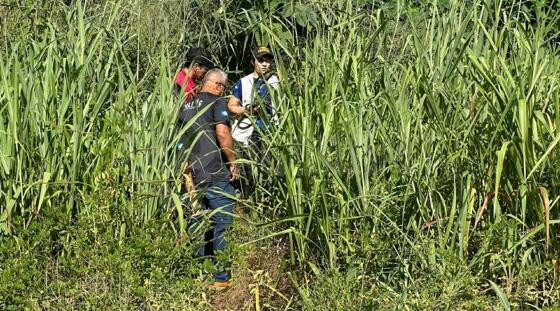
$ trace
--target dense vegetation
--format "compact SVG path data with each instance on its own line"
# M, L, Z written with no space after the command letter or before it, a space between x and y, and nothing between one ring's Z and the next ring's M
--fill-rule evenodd
M251 197L239 201L242 218L232 236L236 261L251 252L262 253L280 243L280 259L292 285L274 301L254 299L251 308L327 310L406 309L540 309L560 305L558 235L560 187L560 28L558 3L542 1L368 1L346 0L318 1L160 1L128 0L124 1L4 1L0 6L2 44L0 55L0 309L41 308L88 308L211 309L203 279L212 266L192 260L190 237L184 231L188 215L179 202L180 182L173 148L178 136L174 126L178 106L170 82L188 46L206 45L234 81L247 66L249 49L255 42L272 46L277 53L277 69L283 85L274 96L281 109L281 124L266 136L266 162L255 157L259 183ZM251 292L259 299L259 286Z

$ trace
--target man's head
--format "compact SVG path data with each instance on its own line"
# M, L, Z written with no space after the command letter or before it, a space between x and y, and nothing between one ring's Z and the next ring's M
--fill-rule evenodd
M194 47L196 48L190 48L187 53L185 67L188 67L191 71L192 75L191 77L196 80L199 80L204 77L204 76L208 70L213 68L214 66L213 62L211 61L211 57L209 53L203 48Z
M223 96L227 87L227 74L222 70L218 68L215 68L208 71L204 77L202 83L201 92L207 92L219 96Z
M274 63L274 56L270 49L267 47L262 46L257 48L253 51L253 59L254 73L258 75L264 75L268 74L271 70Z

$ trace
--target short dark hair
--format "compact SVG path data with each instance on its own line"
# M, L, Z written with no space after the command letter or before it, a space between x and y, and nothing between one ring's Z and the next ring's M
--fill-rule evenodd
M213 68L215 66L211 60L211 56L209 52L205 49L201 47L190 47L186 53L184 67L190 67L191 65L196 63L209 69Z

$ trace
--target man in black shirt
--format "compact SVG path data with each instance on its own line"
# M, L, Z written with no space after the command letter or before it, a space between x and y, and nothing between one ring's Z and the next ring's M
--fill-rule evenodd
M213 228L205 234L205 244L197 252L197 256L214 256L217 252L226 248L227 242L224 238L224 233L231 225L233 220L232 216L233 212L235 191L230 182L238 178L238 168L235 162L235 156L229 122L227 100L222 97L226 88L227 75L221 69L211 69L205 76L203 80L200 94L184 104L179 114L179 125L182 126L191 123L177 146L180 151L191 150L188 154L188 163L193 175L195 186L204 196L204 208L210 211L210 219ZM214 287L228 287L230 276L228 271L223 270L213 274L215 280ZM195 227L203 222L201 217L196 217L190 227Z

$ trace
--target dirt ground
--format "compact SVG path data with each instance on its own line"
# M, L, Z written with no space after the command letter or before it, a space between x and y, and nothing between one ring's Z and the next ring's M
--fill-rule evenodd
M287 251L286 243L281 239L271 239L264 242L252 244L248 251L235 261L232 268L232 282L230 287L221 290L209 289L207 295L214 310L224 311L235 310L288 310L293 309L295 294L290 282L288 275L289 270L284 259ZM242 224L237 225L242 227L240 231L245 231L245 237L241 240L248 240L253 233L247 232L247 224ZM236 210L236 214L243 213ZM237 231L235 236L239 236Z

